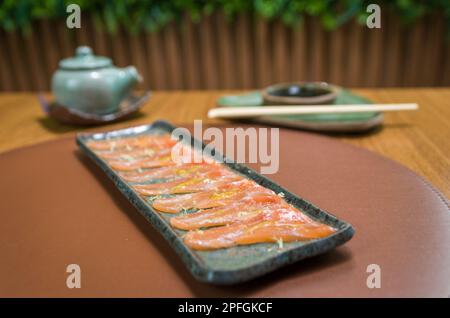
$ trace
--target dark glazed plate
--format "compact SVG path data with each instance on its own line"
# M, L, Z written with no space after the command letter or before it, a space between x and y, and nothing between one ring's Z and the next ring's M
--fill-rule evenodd
M296 196L265 177L243 165L235 163L228 159L224 159L225 164L235 171L280 194L284 193L284 199L293 206L301 210L312 218L335 228L337 231L328 237L309 241L285 243L281 246L277 244L258 244L234 247L212 251L196 251L189 248L183 243L182 237L185 232L171 227L169 221L173 215L155 211L151 206L148 201L136 193L127 182L120 178L118 174L110 168L108 164L86 146L86 142L90 140L98 140L146 134L158 134L171 133L175 127L165 121L158 121L151 124L103 133L87 134L79 134L76 140L82 151L86 154L109 176L119 189L138 210L164 237L179 255L194 277L205 282L217 284L233 284L244 282L272 271L288 264L329 251L351 239L354 233L353 227L349 224L324 211L305 200ZM191 137L191 145L197 149L203 149L205 145Z

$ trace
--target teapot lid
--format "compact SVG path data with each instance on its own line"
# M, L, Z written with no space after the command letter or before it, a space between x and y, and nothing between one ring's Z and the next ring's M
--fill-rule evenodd
M91 48L87 46L81 46L76 49L75 56L61 60L59 64L60 67L66 69L93 69L111 66L112 62L110 58L105 57L101 56L95 56L93 53Z

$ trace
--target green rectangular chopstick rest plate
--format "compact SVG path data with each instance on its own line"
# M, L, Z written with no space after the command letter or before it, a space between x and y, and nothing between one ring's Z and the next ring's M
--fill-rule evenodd
M317 131L359 132L369 130L383 123L383 114L379 112L368 112L366 113L347 113L325 114L292 115L274 116L262 116L251 120L254 122L301 129ZM245 106L264 107L264 101L261 92L257 91L253 91L242 95L229 95L220 97L217 101L217 105L223 107L234 107ZM340 89L335 100L331 104L340 105L365 104L373 104L370 100L361 96L357 95L346 89Z

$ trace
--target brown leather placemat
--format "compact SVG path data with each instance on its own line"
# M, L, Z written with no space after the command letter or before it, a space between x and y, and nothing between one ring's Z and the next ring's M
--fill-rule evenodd
M269 177L289 190L352 224L356 230L354 238L343 246L329 253L294 264L248 283L231 287L212 286L194 280L176 255L164 240L121 194L107 177L91 162L79 152L72 137L20 149L0 155L0 297L29 296L85 297L102 296L130 297L149 296L183 297L188 296L267 296L284 297L357 296L450 296L450 212L444 198L433 188L406 168L367 151L350 146L326 137L289 130L280 130L280 171ZM66 288L66 266L73 263L81 265L81 289ZM381 266L381 289L370 289L366 287L367 266L374 263Z

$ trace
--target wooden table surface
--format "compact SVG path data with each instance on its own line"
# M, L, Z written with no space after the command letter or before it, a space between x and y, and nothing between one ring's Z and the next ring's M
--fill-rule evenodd
M408 167L429 181L441 191L446 197L450 197L450 88L416 88L401 89L354 89L355 92L380 103L415 102L419 104L420 111L387 113L385 117L385 123L382 128L367 134L359 135L331 135L331 137L372 151L394 160ZM81 128L60 124L46 117L41 111L36 93L0 93L0 152L61 137L82 130L103 130L145 123L158 119L167 120L175 124L192 123L194 119L202 119L206 125L222 122L218 120L211 120L206 117L208 109L214 107L216 99L222 95L236 92L224 91L163 91L154 93L139 115L127 121L97 128Z

